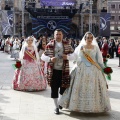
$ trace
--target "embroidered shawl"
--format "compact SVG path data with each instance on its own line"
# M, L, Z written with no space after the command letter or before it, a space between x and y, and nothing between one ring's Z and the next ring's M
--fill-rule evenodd
M62 77L62 83L61 87L65 87L65 88L69 87L70 83L69 67L69 61L67 60L63 60L63 64ZM44 53L45 55L50 57L54 57L55 53L54 51L55 49L55 40L51 40L47 45ZM49 62L47 65L47 80L49 85L51 85L52 81L53 70L54 64L53 62ZM72 53L73 51L72 47L69 43L68 41L63 41L65 40L62 41L63 47L63 54L67 54L65 55Z

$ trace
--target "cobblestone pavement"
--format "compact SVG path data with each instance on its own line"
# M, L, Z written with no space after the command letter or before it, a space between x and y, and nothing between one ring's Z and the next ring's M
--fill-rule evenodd
M112 80L113 81L109 82L109 90L110 98L112 109L112 111L108 113L94 114L86 114L74 112L70 112L69 110L65 109L62 110L60 115L55 115L53 112L54 108L53 101L50 97L50 88L48 87L45 91L37 92L28 92L14 91L11 84L14 73L14 69L12 68L12 64L16 62L12 59L10 59L10 55L9 54L0 52L0 120L57 120L83 120L120 120L120 68L118 68L118 58L113 59L109 59L108 64L108 65L112 67L114 71L112 75Z

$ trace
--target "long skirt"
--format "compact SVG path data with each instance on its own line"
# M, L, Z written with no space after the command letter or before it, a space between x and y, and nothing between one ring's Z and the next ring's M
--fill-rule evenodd
M41 72L40 66L36 63L34 62L24 61L22 66L21 69L16 69L15 72L13 82L13 89L17 90L28 91L36 91L45 90L47 86L47 83L45 78L43 72Z
M106 85L106 80L104 74L93 65L89 66L89 67L85 65L85 64L81 62L72 70L71 75L71 82L70 86L64 93L59 103L62 107L69 109L70 111L74 111L86 113L93 113L106 112L110 110L111 109L110 102Z

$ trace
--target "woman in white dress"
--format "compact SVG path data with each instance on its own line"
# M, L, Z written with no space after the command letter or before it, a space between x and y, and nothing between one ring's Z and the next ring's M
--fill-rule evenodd
M7 52L9 55L10 51L10 38L8 37L5 41L4 52Z
M104 68L102 55L99 49L96 41L92 33L88 32L84 35L84 36L78 47L75 50L73 54L67 55L63 55L63 57L69 60L77 60L77 63L71 72L71 83L69 88L67 89L66 90L63 95L59 102L59 105L70 110L70 111L74 111L86 113L93 113L106 112L110 110L111 108L109 99L108 94L107 87L107 83L104 74L103 75L102 69ZM92 59L95 63L88 61ZM87 58L86 56L87 53Z
M12 51L11 54L11 58L19 59L17 58L19 58L20 46L20 41L17 37L13 43Z

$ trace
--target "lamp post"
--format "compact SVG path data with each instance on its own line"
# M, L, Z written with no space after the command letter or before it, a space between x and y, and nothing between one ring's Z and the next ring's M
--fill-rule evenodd
M0 10L2 10L2 0L0 0Z
M24 36L24 10L25 4L25 0L22 0L22 36Z
M2 36L2 18L0 18L0 36ZM2 0L0 0L0 14L2 17Z
M83 34L83 18L84 16L82 12L81 13L81 37Z
M13 18L14 16L13 21L14 21L13 24L13 36L15 36L16 31L15 26L16 28L16 24L15 13L15 0L13 0Z
M92 8L93 0L90 0L90 4L89 2L90 6L90 10L89 19L89 31L92 32Z
M83 19L84 15L83 12L83 8L84 2L83 4L82 0L80 2L80 11L81 23L80 22L81 26L80 25L81 29L80 33L82 34L80 34L82 37L83 33Z

